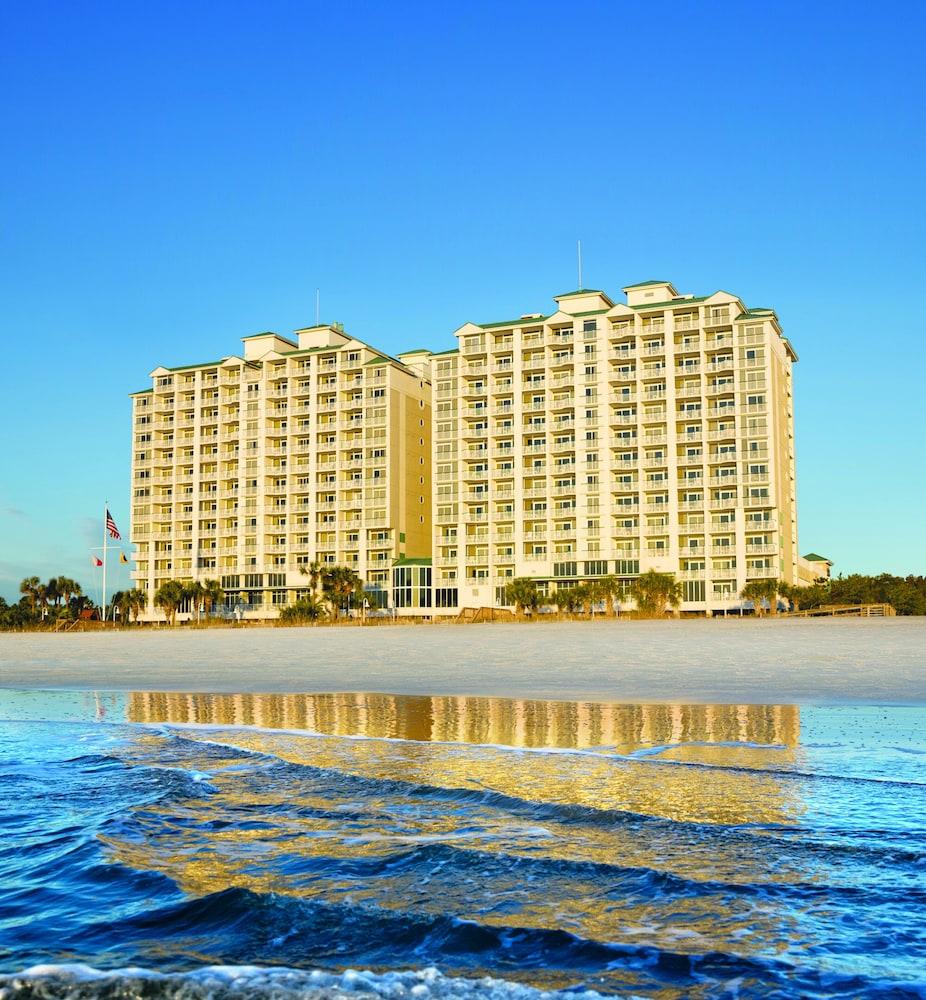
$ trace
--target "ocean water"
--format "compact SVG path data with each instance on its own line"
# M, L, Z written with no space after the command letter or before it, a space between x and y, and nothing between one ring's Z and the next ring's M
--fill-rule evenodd
M624 705L499 699L370 695L177 695L150 693L0 692L0 726L0 997L265 997L367 995L389 998L532 998L551 993L666 998L747 997L923 997L926 988L926 710L915 706Z

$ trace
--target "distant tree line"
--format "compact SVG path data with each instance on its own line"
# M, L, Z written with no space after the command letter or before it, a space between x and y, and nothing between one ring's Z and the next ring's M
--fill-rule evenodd
M797 586L771 578L749 581L739 595L743 600L751 602L755 615L778 614L780 600L792 611L807 610L826 605L891 604L899 615L926 615L926 577L912 575L904 578L885 574L874 576L853 574L810 586ZM513 606L519 618L535 613L543 606L555 606L560 613L591 615L593 608L601 608L607 616L615 614L617 600L623 592L618 578L611 576L561 589L544 596L535 581L527 578L515 578L506 586L506 603ZM661 617L679 607L682 600L682 585L672 574L647 571L634 580L626 594L634 601L637 615L641 617Z
M0 630L20 629L52 620L71 620L79 616L80 612L94 607L93 601L84 593L81 584L65 576L52 577L45 582L35 575L22 580L19 587L21 597L18 603L12 604L0 597Z
M899 615L926 615L926 576L912 575L901 577L885 573L875 576L859 574L839 575L828 582L799 589L800 609L810 609L824 605L891 604Z

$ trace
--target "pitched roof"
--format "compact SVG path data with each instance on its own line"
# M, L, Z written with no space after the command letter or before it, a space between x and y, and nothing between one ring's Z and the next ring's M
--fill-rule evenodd
M542 315L538 315L535 317L527 319L523 317L513 320L479 324L474 324L483 329L506 327L519 327L541 325L547 317Z
M603 291L598 289L580 288L572 291L553 296L554 300L561 298L589 294L597 294L606 295Z
M168 368L166 370L171 372L175 372L204 367L218 366L228 359L226 357L218 360Z
M656 280L654 279L636 283L625 286L623 290L632 289L658 285L672 285L672 282L664 280Z
M635 310L660 309L680 307L698 303L706 300L710 296L697 296L688 298L680 298L661 302L649 303L635 305L629 307Z
M810 553L803 556L804 559L810 562L824 562L830 565L834 564L825 556L815 553Z

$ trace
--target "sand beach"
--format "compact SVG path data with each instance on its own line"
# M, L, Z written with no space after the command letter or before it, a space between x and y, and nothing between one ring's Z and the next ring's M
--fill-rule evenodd
M10 688L56 688L167 691L250 692L370 691L401 694L468 695L648 702L805 703L921 703L926 701L926 619L868 619L624 622L619 621L546 623L533 626L499 623L461 627L424 626L416 628L289 628L222 630L165 629L63 635L42 633L0 635L0 686Z

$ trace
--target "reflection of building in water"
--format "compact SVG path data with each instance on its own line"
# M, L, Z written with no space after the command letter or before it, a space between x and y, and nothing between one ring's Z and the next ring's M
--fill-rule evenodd
M133 692L129 697L128 719L135 722L171 722L304 730L327 734L401 738L427 742L440 741L528 747L582 748L604 746L626 751L637 747L692 742L746 742L796 747L799 737L799 709L795 706L743 705L636 705L583 702L557 702L481 697L439 697L372 694L199 694Z
M705 825L793 825L803 813L803 782L786 774L799 748L799 711L795 706L633 705L462 697L406 697L375 694L297 695L226 695L134 693L128 702L131 722L194 723L227 727L220 733L190 730L184 745L188 767L210 771L211 794L191 803L197 822L175 823L176 800L145 807L145 812L164 810L170 818L156 841L114 835L106 841L124 864L163 871L190 893L201 895L231 885L295 895L350 891L351 899L391 907L406 897L422 898L414 867L408 870L409 884L394 876L327 878L341 864L439 842L485 857L494 853L624 865L629 869L669 871L695 883L705 877L750 883L768 879L768 849L762 836L715 838L705 833ZM624 910L590 878L572 894L560 892L547 913L539 902L517 912L519 922L562 926L564 910L575 909L573 928L610 941L626 922L650 923L647 895L630 893ZM280 768L269 781L263 768L226 767L215 757L196 759L195 740L232 745L309 768ZM467 919L506 922L511 912L486 913L484 898L455 880L451 865L440 888L456 891L454 912ZM604 753L513 752L507 747L613 747L620 753L667 745L672 749L635 759ZM678 903L710 918L698 931L710 941L722 897ZM765 916L727 914L727 924L750 936L775 908L765 907ZM160 759L160 742L154 738L129 748L138 764ZM776 881L807 880L808 871L776 865ZM396 746L373 739L338 739L347 735L406 738L415 741ZM508 889L520 907L523 880L509 872ZM327 738L305 738L274 730L311 730ZM506 800L470 796L472 791L502 793ZM261 822L236 825L240 817ZM466 886L476 882L467 868ZM647 823L654 816L670 823Z

